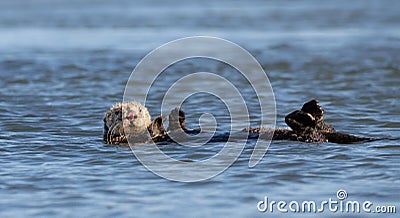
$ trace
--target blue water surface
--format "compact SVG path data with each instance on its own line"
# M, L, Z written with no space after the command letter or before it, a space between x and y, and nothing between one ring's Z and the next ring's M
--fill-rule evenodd
M2 0L0 7L0 217L257 217L274 216L355 217L396 216L400 209L400 115L399 85L400 81L400 2L395 0L341 1L227 1L104 1L52 0L22 1ZM194 35L206 35L220 37L233 41L249 51L260 63L267 73L275 94L277 113L277 126L285 126L284 116L310 99L317 98L325 109L325 119L338 130L362 136L381 138L383 140L347 145L328 143L311 144L289 141L272 141L265 157L255 168L248 168L248 161L255 143L250 141L237 161L220 175L202 182L188 183L173 182L159 177L149 171L137 160L128 147L102 144L103 113L113 104L122 100L125 85L134 67L151 50L171 40ZM262 213L257 210L257 203L268 196L269 200L300 201L337 199L336 193L340 188L348 192L347 200L370 201L375 205L393 205L397 207L397 214L359 213L281 213L277 210ZM221 75L231 78L233 70L228 66L202 60L183 63L167 70L173 74L164 77L151 92L152 100L147 105L153 117L157 115L162 90L185 73L203 70L216 71ZM189 127L197 127L199 114L208 110L215 111L220 131L229 127L223 103L211 97L198 96L184 105ZM224 144L210 143L203 149L191 150L172 143L164 146L169 153L186 160L209 157L218 152ZM254 99L252 92L243 92L246 99ZM149 148L142 146L144 153Z

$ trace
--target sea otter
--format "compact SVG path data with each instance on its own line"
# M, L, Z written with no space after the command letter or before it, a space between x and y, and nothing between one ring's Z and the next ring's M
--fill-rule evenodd
M190 130L185 127L185 113L179 108L173 109L169 115L169 125L166 131L163 126L165 118L162 114L152 121L147 108L137 102L127 102L125 103L119 103L110 108L106 113L104 120L104 133L103 138L105 143L112 144L116 144L127 143L129 138L129 143L137 143L162 142L171 141L170 133L178 133L197 134L201 130ZM265 135L267 139L278 140L289 140L307 142L321 142L350 143L373 140L370 138L364 138L342 133L336 132L334 128L324 121L324 111L317 100L311 100L303 105L301 109L288 114L285 118L285 122L292 129L278 128L274 129L266 128L248 128L241 131L250 133L248 138L263 138ZM218 134L211 138L211 141L225 141L229 139L229 134Z
M164 116L160 115L151 122L151 117L146 107L138 102L125 102L123 103L118 103L111 107L106 113L103 120L104 124L103 141L108 144L116 144L127 143L129 138L129 143L144 143L164 141L166 140L169 132L182 130L185 132L191 132L185 128L185 113L178 108L173 109L169 116L169 126L167 130L163 129Z

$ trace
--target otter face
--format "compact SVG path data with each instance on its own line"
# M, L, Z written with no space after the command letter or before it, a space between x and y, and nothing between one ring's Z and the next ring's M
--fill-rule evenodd
M151 120L150 115L148 111L144 106L137 102L128 102L122 104L122 120L125 133L130 136L134 136L138 134L143 134L144 131L148 132L147 131L147 127L151 124Z

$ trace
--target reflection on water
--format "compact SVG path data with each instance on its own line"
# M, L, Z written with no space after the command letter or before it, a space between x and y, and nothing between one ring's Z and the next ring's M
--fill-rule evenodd
M378 204L398 204L399 182L398 164L400 155L400 128L398 88L400 81L400 43L398 1L338 1L321 4L313 0L306 3L287 1L254 1L250 3L225 1L201 2L190 1L170 3L159 1L138 2L134 1L13 1L0 1L0 114L0 162L1 166L0 193L0 216L73 216L78 209L81 216L146 216L150 215L182 217L190 214L194 216L265 216L257 211L256 205L265 195L282 200L326 199L335 196L337 190L343 188L348 192L350 200L369 200ZM273 87L276 100L278 126L284 126L283 117L309 99L318 98L326 111L326 119L339 130L364 136L387 138L379 141L351 145L323 144L308 144L285 141L277 141L272 143L265 158L254 168L248 169L248 161L255 143L250 142L233 166L215 178L199 183L176 183L161 179L148 171L133 156L129 148L105 145L101 142L103 113L108 107L121 100L126 83L133 68L147 52L170 40L189 35L210 35L224 37L241 45L257 58L267 73ZM217 72L233 81L248 101L254 125L258 122L256 98L233 68L205 59L174 65L161 74L152 90L148 106L153 117L159 114L159 105L165 89L182 76L194 72ZM199 95L188 99L184 106L190 127L195 128L203 111L213 113L221 131L229 127L229 118L222 102L215 98ZM223 144L211 143L195 150L173 144L164 145L163 150L184 160L202 159L218 152Z

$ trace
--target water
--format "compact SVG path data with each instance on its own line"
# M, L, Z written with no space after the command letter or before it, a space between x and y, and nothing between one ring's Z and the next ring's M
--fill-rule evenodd
M142 1L15 1L0 1L0 114L0 165L0 217L43 216L72 217L148 216L163 217L261 217L272 214L258 213L256 205L266 195L272 200L316 200L336 199L336 191L344 188L349 194L348 200L371 201L376 205L396 205L399 211L400 177L399 167L400 147L399 89L400 79L400 17L398 1L336 1L322 4L314 0L300 2L286 1L253 1L249 3L234 1L197 2L193 1ZM309 99L318 98L325 109L327 121L341 131L364 136L386 138L378 141L349 145L325 144L310 144L288 141L274 141L263 160L254 168L247 168L253 145L251 141L233 166L217 177L199 183L179 183L162 179L148 171L133 155L128 147L102 144L102 117L108 107L122 99L123 90L133 68L146 53L170 40L192 35L211 35L225 38L241 45L257 58L267 72L275 93L277 109L277 126L284 126L283 117ZM200 111L215 110L220 130L228 126L224 105L214 99L200 96L184 107L188 116L188 126L197 126ZM193 153L174 144L165 145L169 153L186 160L208 157L218 152L222 145L215 142ZM230 76L228 67L210 63L196 62L179 65L169 70L177 72L176 76L161 81L159 91L184 72L202 69L216 70ZM362 214L332 213L328 212L313 216L366 216ZM148 105L153 117L157 114L157 95ZM244 93L247 99L255 98L249 93ZM283 215L276 211L271 215Z

